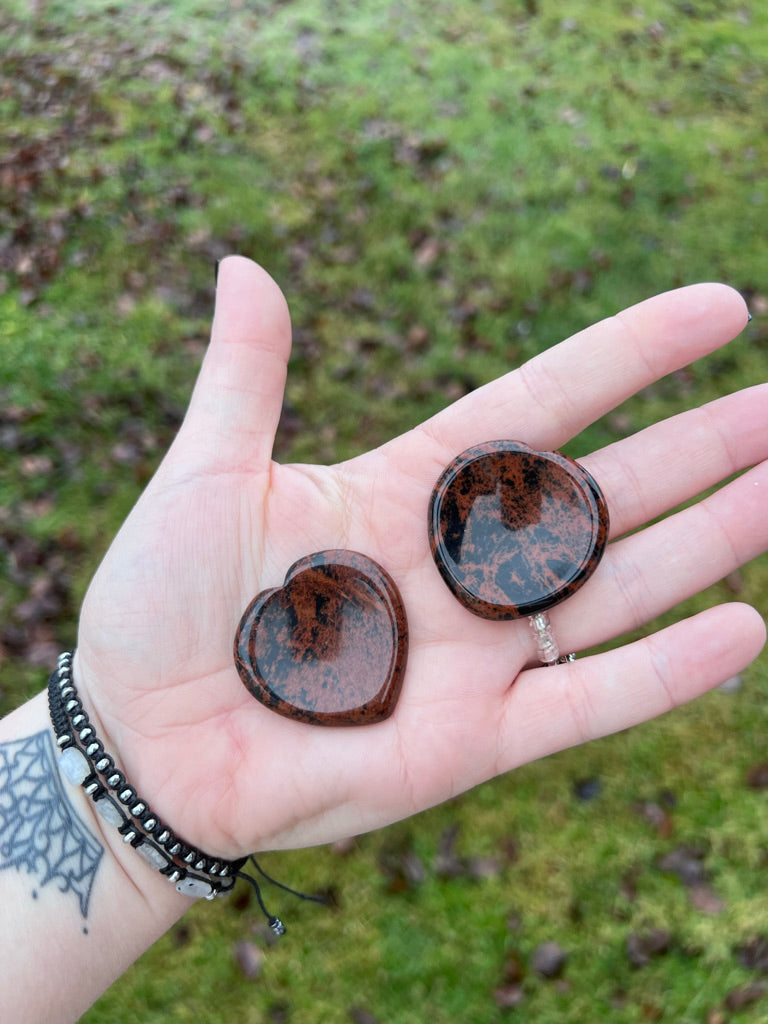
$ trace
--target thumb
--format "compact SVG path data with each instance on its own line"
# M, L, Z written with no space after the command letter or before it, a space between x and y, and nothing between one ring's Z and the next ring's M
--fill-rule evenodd
M285 298L277 285L261 267L244 257L230 255L220 263L217 279L216 304L210 344L205 356L185 419L174 448L173 461L176 472L256 472L265 468L270 460L281 409L291 342L290 316Z

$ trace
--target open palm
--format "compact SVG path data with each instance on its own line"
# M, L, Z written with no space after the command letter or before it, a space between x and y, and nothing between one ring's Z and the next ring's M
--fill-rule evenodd
M221 264L212 339L185 422L163 464L126 522L91 585L81 616L76 674L84 699L133 783L177 833L214 854L232 857L267 848L314 844L375 828L428 807L514 766L657 715L728 678L756 656L765 638L762 619L741 603L718 607L625 647L550 669L536 666L534 641L525 622L487 622L466 611L446 589L431 558L426 525L430 492L443 467L466 446L498 438L516 439L540 450L556 448L641 387L730 340L747 321L739 295L721 285L700 285L657 297L588 329L452 406L422 426L379 449L335 467L281 466L271 461L290 345L290 324L283 296L265 273L246 259L231 257ZM650 428L580 460L599 482L611 512L611 544L595 575L582 590L550 614L562 649L580 651L632 629L731 571L767 547L768 431L768 389L756 387ZM319 728L284 719L256 703L237 678L231 644L241 612L258 591L281 584L289 566L302 556L331 547L358 550L383 565L400 589L409 619L410 653L402 694L392 718L367 728ZM638 528L748 465L755 467L698 504L638 532Z

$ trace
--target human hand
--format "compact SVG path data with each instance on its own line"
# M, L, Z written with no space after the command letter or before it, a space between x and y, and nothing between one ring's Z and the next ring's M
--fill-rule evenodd
M99 567L82 609L75 674L85 707L102 723L106 748L117 754L128 778L177 833L211 853L232 858L257 850L315 844L373 829L426 808L528 761L656 716L724 681L756 657L765 639L764 623L754 608L736 603L713 608L634 643L553 668L535 667L535 643L526 622L488 622L466 611L446 589L431 557L427 533L427 509L432 488L445 465L469 445L499 438L519 439L537 450L555 449L642 387L725 343L742 329L748 317L741 297L722 285L699 285L658 296L565 341L379 449L334 467L276 464L270 460L281 407L290 340L289 314L279 289L259 267L237 256L221 264L212 337L185 421L171 449ZM562 650L581 651L640 626L767 549L768 388L760 385L661 423L579 460L601 486L611 514L611 542L594 576L578 593L549 613ZM231 641L242 611L259 590L281 585L287 568L302 556L333 547L362 552L383 566L398 585L409 618L410 649L402 695L391 719L363 728L320 728L293 722L264 708L243 688L234 666ZM749 465L756 467L697 504L654 524L657 517Z

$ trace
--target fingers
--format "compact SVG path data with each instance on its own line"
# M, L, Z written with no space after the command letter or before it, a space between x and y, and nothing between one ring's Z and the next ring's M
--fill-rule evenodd
M210 342L174 453L176 470L182 462L192 471L255 472L268 466L281 411L291 337L290 318L286 302L279 288L263 269L243 257L231 256L221 262L217 279L216 306Z
M580 461L595 477L604 493L610 512L612 537L619 536L644 524L737 472L768 458L768 385L757 385L651 426Z
M659 295L585 330L534 358L521 368L485 386L428 421L421 428L439 448L442 455L450 456L477 442L499 438L518 439L540 449L557 448L602 415L645 386L730 341L747 323L747 309L737 292L721 284L700 284Z
M766 461L699 503L610 546L596 574L581 591L550 614L561 645L570 649L585 649L645 624L689 597L718 581L768 548L768 518L765 513L768 490L768 465Z
M569 649L583 649L634 629L717 581L768 548L768 518L764 515L768 480L768 387L761 384L652 426L583 460L603 488L611 515L611 531L614 536L633 530L751 465L758 465L703 501L610 546L596 574L582 590L552 613L561 644Z
M743 670L759 653L765 641L765 626L756 611L745 604L729 604L708 610L627 646L552 669L536 668L522 674L508 693L499 739L499 762L492 770L502 772L560 749L616 732L666 712L698 696Z

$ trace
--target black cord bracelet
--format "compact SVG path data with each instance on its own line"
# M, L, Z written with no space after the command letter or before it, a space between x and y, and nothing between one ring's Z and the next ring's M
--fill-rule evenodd
M239 878L245 881L254 889L259 905L275 935L282 936L286 930L282 922L267 910L257 879L241 871L248 859L267 881L303 900L326 904L326 897L309 895L286 886L267 875L253 856L230 861L203 853L176 835L157 816L129 783L97 736L79 697L72 673L73 652L66 652L59 656L58 666L48 681L48 699L51 721L60 753L59 768L70 784L81 786L93 801L95 809L150 866L168 879L179 893L194 898L216 899L231 892Z
M72 675L72 652L60 655L57 669L50 677L48 688L49 709L57 744L61 752L59 768L72 785L80 785L94 802L95 808L106 821L117 828L125 843L131 845L147 863L174 884L177 892L190 897L211 899L227 895L235 885L247 858L230 861L205 854L174 834L157 816L129 783L97 736L80 701ZM279 935L285 929L275 917L271 926Z

